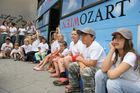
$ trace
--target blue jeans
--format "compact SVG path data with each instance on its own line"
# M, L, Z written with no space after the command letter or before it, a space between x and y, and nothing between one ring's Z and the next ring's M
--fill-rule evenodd
M16 41L16 36L11 36L11 41L13 44L14 45Z
M102 72L101 70L100 70L96 72L95 77L95 85L96 83L95 87L96 85L95 89L95 93L140 93L140 87L138 87L135 83L135 82L122 79L119 78L115 79L110 80L112 79L108 79L107 74Z

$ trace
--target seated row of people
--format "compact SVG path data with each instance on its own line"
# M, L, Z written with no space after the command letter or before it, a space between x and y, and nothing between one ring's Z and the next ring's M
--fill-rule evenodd
M133 47L132 38L132 33L129 29L125 28L118 29L117 31L112 34L113 38L111 43L110 44L110 50L106 57L106 55L102 46L95 40L96 36L94 30L88 28L83 30L73 29L71 37L72 39L68 52L66 52L66 46L64 42L59 43L60 47L61 48L57 48L44 58L44 60L40 62L37 66L34 67L35 70L40 71L44 70L44 65L45 67L46 63L50 63L51 65L51 72L56 72L50 75L53 77L60 77L52 83L58 85L69 84L64 81L68 80L70 84L65 87L66 88L65 92L68 93L79 93L81 92L80 87L80 80L82 81L82 85L83 87L82 91L85 93L97 93L140 93L140 86L139 88L140 80L140 60L138 55L134 49ZM69 75L67 77L65 74L66 69L67 70ZM80 36L82 37L80 41ZM52 67L54 71L52 71ZM68 77L68 79L65 78Z
M8 58L12 57L13 59L13 56L16 61L16 57L15 55L21 56L18 58L23 59L26 61L33 61L34 54L38 52L39 51L47 51L44 53L48 53L47 52L49 48L48 49L48 44L46 43L46 39L43 37L38 35L40 34L36 31L36 35L35 35L31 37L33 41L32 42L30 45L30 39L28 37L24 39L24 44L20 46L18 45L20 44L16 43L13 45L11 42L11 38L9 37L6 38L6 42L3 44L2 45L1 50L1 54L2 54L4 58Z
M47 43L45 38L41 36L39 36L39 32L37 31L36 30L36 34L31 37L28 37L24 39L24 44L20 46L18 45L20 44L16 43L13 45L11 42L11 38L9 37L6 38L6 41L1 48L1 54L3 54L3 57L8 58L12 57L13 59L13 54L17 53L17 51L15 51L15 49L17 50L19 47L19 52L21 52L19 56L20 56L20 59L27 61L31 61L31 62L35 61L35 63L37 63L42 60L43 60L46 55L47 55L48 51L50 51L48 43ZM64 39L63 35L62 35L58 33L54 33L54 41L51 45L53 48L54 46L54 50L52 47L51 50L52 51L56 50L55 49L55 48L59 48L59 46L58 42L64 41L62 40ZM9 54L12 53L11 55ZM12 50L13 48L13 52Z
M69 48L68 48L63 36L59 33L55 33L53 34L54 38L54 41L52 41L51 46L51 53L47 55L47 51L49 50L49 48L45 38L40 38L37 32L37 36L33 36L34 41L31 45L29 42L29 38L24 40L24 45L20 46L19 45L18 43L15 43L14 46L10 42L10 38L8 37L6 38L6 42L3 44L1 48L2 52L1 52L4 56L8 57L12 56L15 60L19 59L23 59L22 58L27 61L33 61L33 57L35 57L36 61L36 62L40 62L36 67L35 65L34 70L41 71L45 70L45 66L48 62L49 63L49 67L47 68L49 72L55 72L51 74L51 77L60 77L52 83L56 85L61 85L70 84L65 87L65 92L68 93L75 93L81 92L80 85L80 79L82 82L82 87L83 85L82 91L85 93L98 93L140 93L140 86L139 88L140 80L140 58L133 47L132 38L132 33L129 29L125 28L118 29L117 31L112 34L113 38L112 37L112 41L110 44L110 50L106 57L106 55L102 46L95 40L96 36L95 31L89 28L87 28L83 30L75 29L73 29L71 36L72 41L70 44ZM64 74L67 70L69 75ZM81 35L81 39L80 41L80 37Z

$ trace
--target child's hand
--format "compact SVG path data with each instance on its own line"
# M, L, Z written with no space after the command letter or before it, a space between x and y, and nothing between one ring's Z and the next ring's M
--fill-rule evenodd
M76 59L77 62L81 62L85 59L81 56L78 56Z
M84 63L79 62L80 69L80 73L83 73L83 69L87 66L83 64Z
M116 51L115 50L115 43L112 41L110 44L110 50Z

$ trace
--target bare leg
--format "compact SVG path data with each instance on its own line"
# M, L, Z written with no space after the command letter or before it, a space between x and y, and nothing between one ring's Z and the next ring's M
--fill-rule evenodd
M44 67L47 63L49 61L49 57L47 55L46 57L42 63L39 67L40 68L44 68Z
M58 62L54 61L53 63L55 68L55 73L51 74L51 77L58 77L59 75L59 71Z
M40 67L43 63L44 62L41 62L35 66L36 68Z
M65 72L64 62L64 58L62 58L58 60L58 65L60 72L61 74L61 72Z
M66 56L64 59L64 65L67 70L68 70L69 65L72 61L72 57L70 56Z
M42 64L44 64L48 61L49 57L49 55L45 57L43 61L44 62L41 62L33 68L35 70L40 71L38 70L43 70L44 65Z

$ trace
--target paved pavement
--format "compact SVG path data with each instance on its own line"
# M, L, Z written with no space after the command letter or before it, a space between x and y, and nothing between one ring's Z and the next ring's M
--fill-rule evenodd
M36 65L26 62L14 61L10 59L0 59L0 93L64 93L64 87L56 86L53 85L52 82L54 79L55 78L50 78L50 74L47 71L41 72L34 71L32 68Z

